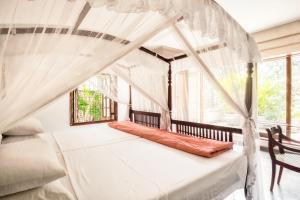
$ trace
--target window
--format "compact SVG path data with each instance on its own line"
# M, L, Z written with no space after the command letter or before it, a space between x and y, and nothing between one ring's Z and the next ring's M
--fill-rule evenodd
M117 103L113 101L99 91L103 91L103 86L109 89L111 85L114 78L107 74L102 74L94 77L82 84L76 89L70 93L70 124L75 125L95 123L105 122L110 121L117 120Z
M263 62L258 68L258 80L257 84L258 94L258 124L261 130L274 125L275 124L279 124L283 127L283 131L290 137L298 138L299 133L300 129L300 85L300 54L296 55L289 55L285 57L269 59Z
M192 122L212 124L218 125L240 127L242 122L242 118L236 111L232 109L224 99L213 86L209 80L201 72L192 70L190 71L179 72L174 75L173 90L173 106L172 115L173 119L188 121Z
M286 71L286 62L284 58L279 59L267 61L258 66L257 81L258 85L257 89L258 97L258 121L268 124L277 122L278 123L285 123L286 113L285 109L286 107L286 75L285 77Z
M292 56L292 78L292 98L291 119L291 126L292 124L291 131L293 133L300 133L300 89L300 55L294 55L296 56Z

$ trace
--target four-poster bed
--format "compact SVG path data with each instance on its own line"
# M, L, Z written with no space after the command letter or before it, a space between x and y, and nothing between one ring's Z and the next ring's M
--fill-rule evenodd
M233 142L233 134L243 134L241 129L223 126L219 126L201 123L197 123L193 122L171 119L171 125L170 129L174 132L186 135L197 137L223 141L228 141ZM129 86L129 117L130 121L147 126L152 127L160 128L160 124L161 116L159 113L140 111L132 109L132 93L131 86ZM168 63L168 79L167 84L168 84L167 88L168 98L168 107L171 114L172 111L172 61L182 59L187 57L186 54L174 57L175 58L166 58L147 49L143 47L143 51L162 60L163 61ZM249 65L249 77L253 73L252 69L253 65ZM218 47L213 46L208 50L213 50ZM251 102L248 102L247 105L251 105ZM249 101L249 97L247 97L247 101Z
M71 90L88 78L103 71L116 75L129 85L129 99L122 99L114 88L107 88L106 95L128 105L129 118L132 122L154 128L147 128L136 125L128 126L124 128L134 127L140 132L136 134L111 128L104 124L80 128L75 131L53 132L54 139L58 144L58 153L64 160L75 196L79 199L153 199L203 199L224 198L237 189L245 187L247 199L258 198L260 193L253 187L257 180L255 174L256 167L255 158L255 131L252 116L253 108L252 63L259 61L259 54L254 41L214 0L188 1L177 0L172 3L168 1L155 2L134 0L130 3L123 1L87 0L57 2L44 1L38 2L6 1L0 2L0 9L8 9L8 17L0 18L0 26L1 104L0 129L4 133L17 122L63 94ZM189 63L189 67L203 72L223 97L245 120L243 130L234 128L191 122L187 119L182 120L172 119L172 63L180 60ZM182 53L171 58L165 58L150 49L148 43L154 42L149 39L160 35L164 36L161 42L175 43ZM218 156L209 159L184 152L184 149L201 150L205 152L211 149L199 145L199 141L208 143L208 147L227 145L226 149L218 149ZM245 151L240 153L232 150L233 133L244 134ZM244 83L240 84L231 80L228 87L224 89L224 77L229 77L234 73L247 80L247 89L244 93ZM138 94L146 99L143 106L137 104ZM245 65L249 67L247 79L244 77ZM31 8L38 11L31 16ZM180 134L169 133L168 128ZM158 139L159 144L152 142ZM177 149L170 148L178 145Z

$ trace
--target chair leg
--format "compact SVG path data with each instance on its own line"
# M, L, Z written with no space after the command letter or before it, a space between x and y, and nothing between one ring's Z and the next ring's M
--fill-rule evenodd
M283 168L284 167L280 166L279 174L278 177L277 184L280 184L281 177L282 175Z
M271 183L270 190L272 193L273 189L274 183L276 172L276 167L275 163L272 163L272 172Z

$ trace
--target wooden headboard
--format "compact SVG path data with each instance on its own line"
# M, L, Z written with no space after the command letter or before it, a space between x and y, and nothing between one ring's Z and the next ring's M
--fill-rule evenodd
M172 131L181 134L195 137L204 138L222 141L227 142L233 142L233 134L242 134L242 130L237 128L213 125L209 124L197 123L185 121L175 120L171 120L172 127ZM135 123L150 127L160 128L160 122L161 114L159 113L147 112L134 110L130 110L130 120Z
M223 126L219 126L208 124L190 122L177 120L171 120L172 126L175 126L172 131L176 132L180 134L188 135L201 138L205 138L222 141L229 142L227 141L232 142L233 140L233 134L242 134L242 130L237 128L227 127Z
M149 127L160 128L160 122L161 114L159 113L147 112L141 111L131 110L130 117L130 121L131 121L135 123L141 124Z

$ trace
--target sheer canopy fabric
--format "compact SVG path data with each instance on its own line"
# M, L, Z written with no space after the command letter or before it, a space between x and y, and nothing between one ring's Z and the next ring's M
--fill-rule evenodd
M248 156L248 176L247 180L248 198L262 199L252 188L253 184L257 182L255 174L256 166L255 157L256 153L255 140L256 136L252 111L247 109L245 103L246 70L248 62L256 62L260 60L260 55L254 40L213 0L118 0L79 0L75 1L61 0L43 0L37 1L3 0L0 4L0 105L0 131L3 131L15 122L30 114L65 93L71 90L92 76L108 68L132 86L136 91L156 104L162 114L165 128L169 127L170 120L167 102L167 64L160 61L155 61L135 50L158 33L172 25L172 33L180 44L182 52L187 54L193 60L186 63L191 66L202 70L203 74L207 77L220 92L224 98L245 120L243 128L245 151ZM182 110L186 108L186 99L182 99ZM187 87L183 85L181 90L185 96L185 91ZM82 12L88 12L82 20ZM184 80L184 75L180 78Z
M170 20L166 20L162 17L160 23L156 22L152 15L141 13L136 14L120 13L97 8L92 12L95 13L98 9L98 14L110 16L109 18L104 18L99 21L96 15L91 19L88 18L82 21L90 21L89 26L93 27L101 24L101 32L82 31L74 29L74 23L69 28L67 23L63 23L68 19L80 15L80 9L76 9L78 6L82 8L85 2L83 1L76 1L72 3L68 1L51 1L52 5L48 5L50 1L29 2L25 6L23 1L1 1L1 4L9 5L13 8L10 17L0 19L1 28L0 40L1 44L0 49L1 82L2 83L0 109L2 110L0 118L0 126L2 131L14 122L34 111L75 87L96 73L107 67L130 51L139 46L158 30L164 28ZM119 38L104 34L108 28L111 32L111 27L115 27L115 33L121 33L125 37L138 31L141 35L138 35L135 41L126 45ZM52 17L53 12L57 16L62 17L55 21ZM151 30L142 28L145 26L149 26ZM26 19L30 17L30 20L23 22L22 19ZM0 6L0 10L6 8L5 6ZM19 28L18 24L22 24L23 28ZM132 20L131 15L134 15L135 20ZM49 16L43 17L47 12ZM54 8L49 11L49 6ZM29 22L33 24L23 24ZM31 13L32 10L38 11ZM43 24L40 24L39 18Z
M111 67L110 66L110 70L121 77L125 81L132 86L132 105L133 109L144 111L158 112L161 113L161 128L166 129L170 126L170 120L168 104L167 86L167 82L168 70L169 64L153 56L138 50L137 50L130 53Z
M220 93L224 99L239 114L244 118L244 122L242 126L244 138L244 148L245 152L248 157L248 175L247 179L248 199L263 199L262 193L260 192L258 187L253 187L253 185L259 186L258 182L260 182L259 177L256 175L257 163L255 158L257 153L256 148L256 139L259 139L255 129L255 121L252 116L253 111L252 108L256 106L253 99L251 107L248 111L246 103L246 85L248 65L248 61L239 56L239 53L233 50L225 44L220 44L213 46L207 46L197 50L195 50L191 44L197 45L205 43L206 40L196 31L190 30L192 31L187 32L187 25L183 23L177 24L173 26L177 34L184 42L185 47L192 57L186 58L187 62L191 64L192 68L198 67L199 70L202 70L207 78ZM256 92L254 87L252 87L252 98L256 97ZM193 37L188 37L189 34Z
M152 12L158 12L163 15L170 16L178 15L183 16L183 21L190 27L187 31L196 30L198 35L206 39L206 41L214 40L220 43L226 42L226 45L237 53L239 57L248 62L255 62L260 61L260 54L254 39L248 35L242 27L220 6L214 0L155 0L157 1L149 0L128 0L124 1L116 0L88 0L93 7L98 7L105 6L109 9L119 12L131 13ZM202 46L206 44L203 42Z

